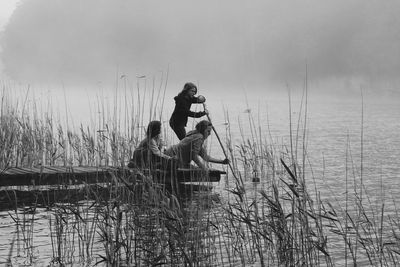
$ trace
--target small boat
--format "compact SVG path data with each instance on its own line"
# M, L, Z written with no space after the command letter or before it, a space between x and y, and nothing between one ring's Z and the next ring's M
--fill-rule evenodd
M76 167L42 166L38 168L9 168L0 172L0 210L6 210L24 206L45 207L51 206L55 203L73 203L85 199L96 199L100 198L106 201L110 196L110 190L114 190L118 187L124 187L135 192L141 192L140 188L144 183L145 180L156 187L165 189L184 197L189 196L195 191L205 191L213 189L209 182L216 182L220 181L221 175L226 173L224 171L212 170L205 172L200 169L178 169L173 172L168 172L164 170L134 169L115 167L96 167L82 166Z
M151 177L155 182L162 183L168 183L172 181L179 183L196 182L216 182L220 181L221 175L227 173L219 170L211 170L206 172L198 168L182 169L180 168L172 172L157 169L153 170L130 169L125 167L97 166L99 167L83 166L70 166L66 167L56 166L41 166L29 168L15 167L6 169L0 172L0 187L9 186L33 186L56 185L64 185L64 186L80 184L98 184L111 182L114 177L128 178L133 175L140 174Z

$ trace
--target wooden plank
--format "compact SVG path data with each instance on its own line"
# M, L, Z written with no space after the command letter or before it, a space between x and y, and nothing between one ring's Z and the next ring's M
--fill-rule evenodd
M31 173L31 171L29 171L24 168L17 167L15 168L10 168L4 171L3 173L11 173L24 174Z
M80 173L95 172L98 170L92 167L85 167L79 166L75 166L70 169L72 173Z
M47 173L45 174L49 173L50 174L59 173L60 171L56 169L45 166L41 169L40 168L40 173Z
M226 174L226 172L218 170L213 169L206 172L200 169L178 169L178 173L177 174L178 180L180 183L187 182L219 182L221 177L221 174Z
M113 176L118 176L126 177L132 174L132 170L126 168L112 167L92 167L86 166L72 167L63 167L47 166L40 168L11 168L0 174L0 186L44 185L81 184L85 183L89 184L98 183L110 182ZM170 173L160 170L155 170L151 172L152 175L156 180L168 183L175 179L177 183L189 182L219 182L221 174L225 174L225 172L217 170L212 170L207 173L199 169L178 169L175 173Z
M32 185L32 179L34 179L36 175L37 174L31 173L32 174L26 173L22 173L18 174L1 174L0 177L0 186L9 186L14 185L18 186L23 185Z
M56 172L57 173L66 172L67 167L53 166L46 166L46 169L50 171Z
M152 173L153 177L155 178L157 182L166 183L171 182L174 178L175 180L174 182L182 183L193 182L219 182L222 174L226 174L226 172L218 170L212 170L205 172L200 169L178 169L176 173L172 174L167 172L158 170Z
M92 185L88 185L54 188L44 188L29 190L8 190L10 189L0 190L0 211L5 211L17 208L23 208L31 206L40 207L47 207L52 205L55 203L77 203L77 201L89 199L95 200L99 199L106 200L115 195L115 186L110 186L110 187L93 184ZM208 191L212 189L212 187L208 185L186 184L179 184L179 192L175 192L182 196L189 197L197 191ZM130 190L125 183L120 183L120 189L116 192L124 192L123 190L131 191ZM146 197L140 195L142 191L140 188L138 191L134 191L135 199L139 199L137 195L140 197ZM164 185L155 184L151 185L155 188L165 188ZM83 189L91 189L89 190L81 190Z

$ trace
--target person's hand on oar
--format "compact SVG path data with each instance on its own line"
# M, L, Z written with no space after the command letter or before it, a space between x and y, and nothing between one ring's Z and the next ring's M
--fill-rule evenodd
M202 117L206 115L206 113L202 111L200 112L195 112L191 111L191 104L203 104L206 100L204 96L200 96L196 97L197 91L197 87L192 83L186 83L182 91L178 95L174 97L175 103L175 107L173 112L169 121L170 126L176 134L179 140L182 140L186 135L186 131L185 127L186 127L188 121L188 117L198 118Z
M225 160L222 161L222 164L228 164L232 172L232 173L236 180L241 182L242 185L243 183L239 175L239 178L237 177L231 164L230 165L230 160L228 159L228 155L226 151L214 126L212 126L212 129L214 132L220 145L222 150L225 157ZM207 111L206 105L207 104L203 103L204 113L205 111L208 119L208 120L211 124L212 125L208 110Z
M207 107L204 107L204 111L203 111L207 117L208 115L209 117L209 111L205 108Z
M200 104L201 103L205 103L206 99L203 95L199 95L197 98Z
M171 157L175 156L179 158L180 168L190 168L192 160L199 168L205 171L210 171L208 164L209 163L226 164L230 163L226 155L224 159L215 158L207 154L207 150L203 146L206 139L210 136L212 129L212 123L207 120L203 120L195 125L195 130L189 132L184 139L177 144L170 147L166 150L166 154Z

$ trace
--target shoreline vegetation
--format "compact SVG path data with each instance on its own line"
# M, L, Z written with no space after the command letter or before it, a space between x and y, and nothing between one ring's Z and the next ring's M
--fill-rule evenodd
M226 123L224 145L232 165L233 173L228 169L223 186L224 196L215 193L193 194L188 200L169 193L161 186L153 182L151 176L137 170L138 178L132 183L124 184L119 177L113 177L104 192L98 187L85 186L80 190L88 196L82 201L60 201L45 207L37 205L22 208L17 206L8 212L15 225L7 255L0 255L0 263L13 264L22 259L29 266L41 259L35 246L35 224L38 212L44 213L49 226L48 245L50 252L47 264L51 266L153 266L157 265L182 266L245 266L250 264L262 266L346 266L350 265L397 266L400 259L400 220L398 213L386 215L386 202L378 203L379 209L374 209L363 184L364 168L362 161L363 130L361 113L361 166L354 166L349 142L346 147L345 195L336 203L323 200L315 182L320 177L314 177L307 153L307 84L303 96L296 118L292 116L292 98L288 95L289 141L278 145L265 123L249 112L247 122L239 121L239 137L232 135L229 113L225 112ZM10 167L53 166L126 166L143 132L142 126L152 119L162 120L166 82L162 81L149 90L138 87L128 95L126 85L122 98L125 102L123 106L115 95L113 106L100 100L94 110L93 125L80 125L76 130L67 114L64 119L57 118L50 107L36 102L30 98L28 90L23 98L17 97L4 86L1 92L0 129L0 172ZM244 128L251 130L249 135L244 135ZM260 183L253 183L254 178L260 178ZM10 194L9 200L19 202Z

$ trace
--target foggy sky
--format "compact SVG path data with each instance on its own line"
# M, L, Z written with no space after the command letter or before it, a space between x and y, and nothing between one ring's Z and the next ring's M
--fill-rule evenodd
M199 81L204 84L236 84L247 85L281 83L303 79L306 65L313 81L353 81L373 83L397 84L400 71L400 2L395 0L375 1L354 0L326 1L315 0L273 1L204 0L200 1L176 0L169 1L155 0L138 1L118 0L21 0L2 35L0 44L2 48L1 59L6 74L16 81L76 85L92 84L114 80L116 72L133 77L143 75L151 76L158 72L169 69L172 79L187 81Z

